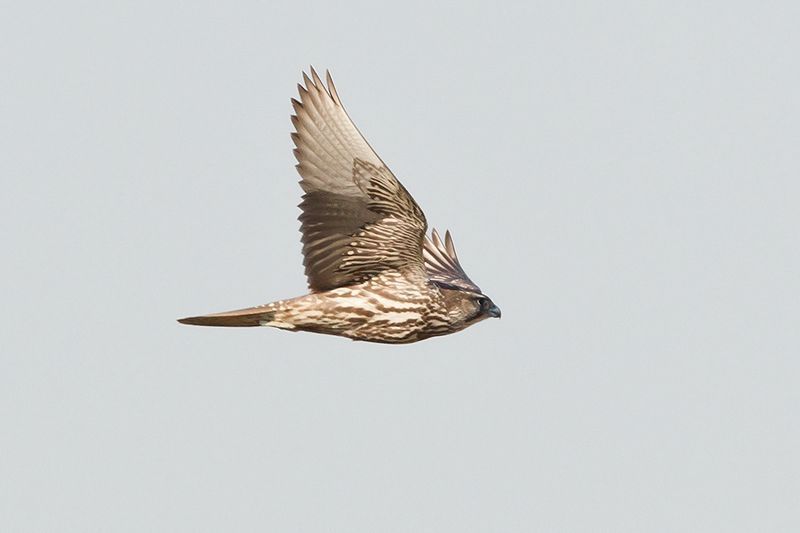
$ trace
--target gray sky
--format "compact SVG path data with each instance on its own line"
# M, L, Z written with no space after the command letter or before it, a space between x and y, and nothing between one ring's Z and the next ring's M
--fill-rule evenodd
M395 5L347 2L243 3L53 3L8 4L1 17L0 234L6 252L0 266L0 528L4 531L96 531L487 532L796 531L800 528L800 373L798 199L799 195L798 3L570 3ZM254 305L304 293L296 206L300 195L291 149L289 113L302 68L332 69L341 96L357 125L422 206L432 227L452 229L466 271L504 311L502 320L487 321L456 335L399 348L262 328L239 330L190 328L174 322L180 316Z

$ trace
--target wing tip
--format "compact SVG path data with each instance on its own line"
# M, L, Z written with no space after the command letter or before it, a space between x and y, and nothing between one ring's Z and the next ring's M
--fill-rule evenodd
M444 240L442 240L438 231L433 227L430 238L426 235L423 247L423 254L429 274L445 282L457 285L465 289L475 290L480 292L480 288L471 281L461 265L455 249L454 243L451 232L446 229Z
M310 77L305 70L301 71L303 82L298 84L298 91L303 99L308 92L313 91L318 94L322 94L328 98L336 105L341 107L341 100L335 86L329 69L325 69L325 82L317 72L313 65L309 65L308 70Z

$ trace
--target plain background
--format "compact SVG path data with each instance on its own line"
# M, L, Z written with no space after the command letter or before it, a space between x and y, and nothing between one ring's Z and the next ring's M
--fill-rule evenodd
M5 3L0 22L2 211L0 406L0 529L7 531L587 532L800 531L800 377L798 201L800 197L797 3L652 3L386 4L347 2L222 3L146 2ZM190 328L174 322L179 317L252 305L304 293L296 206L300 195L289 136L290 99L306 65L331 69L352 118L423 207L432 226L451 229L468 274L501 306L504 316L455 335L399 348L260 328L244 330Z

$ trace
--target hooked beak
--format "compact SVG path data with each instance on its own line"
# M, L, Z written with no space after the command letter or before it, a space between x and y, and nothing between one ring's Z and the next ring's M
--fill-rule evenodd
M495 318L501 318L501 311L496 305L492 305L487 311L488 315Z

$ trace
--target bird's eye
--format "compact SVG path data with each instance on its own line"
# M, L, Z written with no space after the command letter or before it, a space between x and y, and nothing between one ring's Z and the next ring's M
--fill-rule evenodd
M489 305L489 300L486 298L479 298L478 297L477 302L481 309L486 309Z

